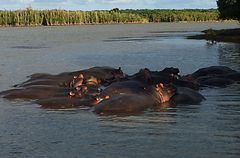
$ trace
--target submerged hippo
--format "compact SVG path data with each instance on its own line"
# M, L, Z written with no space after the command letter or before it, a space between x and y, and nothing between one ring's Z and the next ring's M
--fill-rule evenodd
M140 94L135 93L129 94L119 94L104 100L98 104L94 106L94 112L98 114L123 114L139 112L151 107L155 105L160 105L161 103L168 102L170 99L175 93L175 88L169 85L164 85L161 83L154 86L150 86L146 87L145 92Z
M145 93L145 88L147 85L141 82L133 80L129 80L127 81L117 82L113 83L104 89L102 91L98 97L103 97L108 96L110 97L122 94L136 94Z
M166 68L161 71L150 71L148 68L142 69L137 73L133 75L128 77L129 80L136 80L145 83L153 85L162 82L160 83L169 84L173 84L177 86L189 87L189 88L193 89L198 90L200 85L196 82L192 80L188 80L182 79L180 75L177 73L179 73L179 69L171 67L170 68Z
M94 102L94 99L89 99L91 98L85 99L76 98L64 97L50 97L52 98L42 99L35 101L35 103L39 104L42 108L53 109L68 109L72 108L87 107L92 107Z
M31 86L19 89L13 89L4 91L0 93L0 95L4 98L11 100L16 99L30 100L35 99L39 99L48 98L54 96L68 96L68 95L71 90L75 90L72 88L65 88L52 86L44 85L33 85L35 86Z
M98 83L102 83L109 82L107 83L113 82L116 80L120 80L123 78L125 78L125 74L122 72L121 68L117 69L116 69L109 67L95 67L87 69L78 71L61 73L57 75L43 74L34 74L30 76L29 75L30 79L20 84L15 85L14 87L25 87L33 85L52 85L69 87L74 86L77 82L80 83L80 82L74 80L79 78L80 75L84 75L84 81L91 80L93 77L97 79ZM75 81L74 82L74 83L71 82Z
M234 83L235 81L231 79L219 77L220 76L216 76L214 77L202 77L196 80L201 84L199 85L203 86L218 87L225 87Z
M237 71L231 69L231 68L224 66L209 66L211 67L202 68L198 70L192 74L190 76L196 79L200 77L206 76L210 76L221 75L232 73L236 73Z
M240 81L240 73L228 67L224 66L209 66L211 67L202 68L191 74L184 77L190 80L194 80L200 84L200 86L220 87L224 87L231 84L235 83L236 81Z
M177 90L175 95L171 98L170 102L172 105L187 104L199 104L204 100L205 100L204 96L201 95L201 94L194 90L186 87L177 87Z

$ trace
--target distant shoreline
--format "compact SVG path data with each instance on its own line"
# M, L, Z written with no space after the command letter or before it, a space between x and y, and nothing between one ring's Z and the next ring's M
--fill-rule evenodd
M153 24L151 23L142 23L138 22L134 23L127 22L125 23L98 23L82 24L60 24L56 25L58 24L50 25L23 25L11 26L13 25L5 26L1 26L0 24L0 28L9 28L11 27L16 28L20 27L18 28L31 27L50 27L61 26L65 27L63 26L89 26L93 25L91 26L98 25L116 25L120 24L118 25L133 24Z
M128 24L149 23L172 22L186 22L190 21L195 22L212 21L216 21L220 20L218 11L215 9L186 9L182 10L166 9L156 9L150 10L146 9L132 10L133 9L120 10L117 8L110 10L83 11L72 11L56 9L48 10L34 10L31 8L27 8L22 10L13 10L15 11L7 10L0 10L0 26L21 26L57 26L80 25L87 25L110 24Z
M13 25L4 26L0 25L0 28L23 28L28 27L32 28L37 27L55 27L60 26L64 27L69 26L86 26L103 25L119 25L136 24L153 24L170 23L184 23L182 24L187 23L185 24L190 23L210 23L208 22L213 23L224 23L239 22L236 20L220 20L218 21L186 21L170 22L144 22L146 23L142 22L128 22L122 23L124 22L120 23L97 23L81 24L62 24L46 25L48 26L42 25L23 25L11 26Z
M203 31L204 34L192 36L189 36L188 39L199 39L199 40L203 39L211 41L214 43L215 42L226 42L239 43L240 45L240 28L235 28L237 29L231 29L215 30L211 29Z

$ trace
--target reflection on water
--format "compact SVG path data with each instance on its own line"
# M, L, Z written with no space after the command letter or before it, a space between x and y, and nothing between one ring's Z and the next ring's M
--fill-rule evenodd
M222 89L204 89L200 91L207 99L200 105L185 105L174 107L160 106L137 115L121 117L113 116L97 116L88 108L84 108L68 110L48 110L39 108L38 105L27 102L18 101L12 102L0 98L0 157L78 157L136 157L240 157L240 85L236 84ZM240 46L236 44L228 44L224 43L210 44L203 40L186 40L186 36L208 28L226 28L237 27L238 24L215 23L179 24L162 23L160 24L138 25L108 25L92 26L17 28L0 28L0 91L11 88L11 86L25 80L28 75L38 72L57 73L82 69L98 65L106 65L116 67L121 66L125 72L131 74L144 67L148 67L152 70L159 70L168 66L178 67L182 74L191 73L200 68L213 65L225 65L240 71Z
M233 68L237 70L240 70L240 44L219 44L218 50L219 54L219 64L222 65L226 65Z

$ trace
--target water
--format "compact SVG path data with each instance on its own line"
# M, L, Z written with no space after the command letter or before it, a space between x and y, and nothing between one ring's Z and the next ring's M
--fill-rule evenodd
M22 101L10 101L0 98L0 158L42 157L40 158L70 157L174 157L239 157L240 153L240 85L236 84L225 88L206 89L199 91L208 99L200 105L188 105L172 108L149 110L138 115L122 117L112 116L98 116L92 113L91 109L85 108L66 110L51 110L41 109L38 105ZM212 44L204 40L186 40L185 36L196 34L205 29L212 28L218 29L239 27L238 23L160 23L162 24L122 25L114 25L55 27L18 28L0 28L0 91L8 89L13 85L26 80L26 76L38 72L57 73L82 69L94 66L112 66L117 68L121 66L124 72L131 74L146 66L152 70L159 70L168 66L178 67L182 74L188 74L200 68L215 65L224 65L240 71L240 44L224 43Z

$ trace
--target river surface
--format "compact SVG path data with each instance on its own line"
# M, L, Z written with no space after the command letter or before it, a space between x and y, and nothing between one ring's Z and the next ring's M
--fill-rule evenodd
M194 158L202 157L207 158L219 157L240 158L240 84L235 84L225 88L206 88L200 91L207 99L199 105L184 105L173 108L160 108L153 110L148 110L138 115L121 117L113 116L97 116L89 108L83 108L68 110L46 110L33 103L19 100L11 101L0 98L0 158L44 158L111 157L122 158L126 157L153 158L165 157ZM239 23L218 23L173 23L118 25L98 25L55 27L9 28L0 28L0 91L10 89L12 85L22 82L32 73L43 72L56 74L61 72L78 70L96 66L103 66L122 67L123 71L129 74L133 74L141 68L148 68L152 70L160 70L166 67L178 67L182 74L192 73L200 68L215 65L224 65L240 71L240 44L222 43L213 44L204 40L190 40L185 38L189 35L199 34L202 30L210 28L219 29L240 27Z

